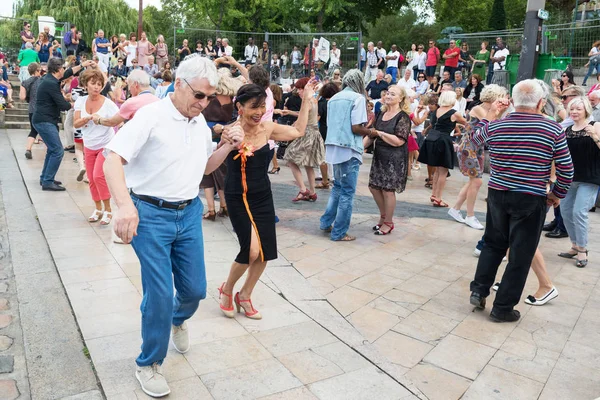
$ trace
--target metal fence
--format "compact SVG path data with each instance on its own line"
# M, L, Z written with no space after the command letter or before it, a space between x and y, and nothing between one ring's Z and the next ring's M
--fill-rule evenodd
M470 53L474 54L479 50L482 42L486 42L489 50L491 45L495 43L496 38L500 37L504 42L511 53L520 53L523 33L523 29L513 29L509 30L491 31L471 33L451 34L450 38L460 42L460 44L467 43L469 46Z
M293 73L291 67L291 55L295 45L304 56L305 47L312 45L313 39L325 38L331 43L335 42L341 53L341 69L345 71L358 65L360 58L360 45L362 37L360 32L324 33L286 33L221 31L205 29L187 28L180 28L174 27L172 40L173 48L171 52L173 58L177 59L177 50L182 44L183 40L187 39L190 50L195 51L198 41L205 47L209 39L215 44L217 38L227 38L233 50L233 55L240 63L244 63L244 52L249 38L253 38L255 44L260 51L265 40L268 44L269 52L269 59L273 59L274 54L281 60L281 55L287 55L287 65L282 65L281 72L282 79L301 77ZM319 76L324 76L327 72L328 64L319 63L311 66Z

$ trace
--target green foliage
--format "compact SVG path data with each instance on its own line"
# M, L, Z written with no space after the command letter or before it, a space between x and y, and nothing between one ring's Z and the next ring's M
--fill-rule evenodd
M507 28L505 7L504 0L494 0L491 11L488 26L490 30L504 30Z
M411 44L424 44L427 50L427 42L430 38L435 39L439 38L441 29L438 24L428 25L421 22L416 12L412 9L405 9L400 14L384 16L376 20L374 24L368 26L368 34L364 43L371 41L375 42L382 40L386 49L390 48L391 44L396 44L405 52L411 50Z
M491 19L498 17L499 12L493 12L493 6L497 7L496 3L501 3L503 9L505 10L501 18L505 21L503 25L502 29L511 28L518 28L522 27L524 23L527 0L497 0L493 1L470 0L432 0L437 23L442 27L451 26L458 26L462 27L465 33L469 33L485 31L496 29L490 26Z

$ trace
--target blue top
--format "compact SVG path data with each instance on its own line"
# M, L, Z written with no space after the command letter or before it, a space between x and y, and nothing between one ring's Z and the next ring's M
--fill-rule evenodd
M107 47L99 47L98 44L105 44L110 42L108 38L104 37L105 38L98 38L100 37L96 38L96 42L97 52L104 54L107 54L109 50L109 48Z

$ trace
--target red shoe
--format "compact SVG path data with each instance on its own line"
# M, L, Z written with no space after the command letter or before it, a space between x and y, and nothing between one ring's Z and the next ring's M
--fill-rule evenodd
M376 235L386 235L391 233L394 229L394 224L393 222L389 223L388 222L384 222L384 225L390 227L390 230L386 232L382 231L381 232L381 227L373 233Z
M221 303L219 304L220 308L224 315L228 317L229 318L233 318L234 316L234 310L232 302L232 295L224 292L223 289L225 282L223 282L221 286L218 290L219 290L219 299L221 299L221 295L223 295L229 298L228 305L230 306L226 307Z
M300 191L296 197L292 199L292 202L307 201L309 200L311 195L309 190L307 188L304 192Z
M436 207L446 207L450 206L441 199L437 199L433 201L433 206Z
M316 192L312 194L309 194L308 197L308 201L312 201L313 202L317 200L317 194ZM307 190L308 192L308 189Z
M251 299L244 300L240 300L239 296L239 292L237 292L234 298L238 314L239 313L240 313L242 308L244 310L245 316L251 319L255 319L258 320L262 319L262 317L258 310L255 309L252 304ZM249 309L245 309L247 308L241 304L244 303L248 303L249 305Z

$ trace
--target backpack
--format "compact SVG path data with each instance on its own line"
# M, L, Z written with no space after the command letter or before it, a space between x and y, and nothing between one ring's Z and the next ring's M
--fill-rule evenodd
M70 46L72 44L72 40L71 35L72 37L72 32L70 29L64 36L63 41L66 46Z

